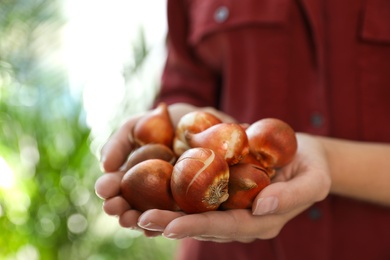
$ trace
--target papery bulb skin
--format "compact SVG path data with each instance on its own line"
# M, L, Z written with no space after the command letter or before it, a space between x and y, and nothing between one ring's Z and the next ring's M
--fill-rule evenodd
M265 171L270 179L271 179L275 176L276 172L275 168L270 167L266 168L262 163L262 162L256 159L254 155L249 152L239 163L240 164L252 164L257 166Z
M172 148L173 139L175 130L171 120L167 105L164 103L160 103L155 109L146 114L137 121L133 128L132 133L133 138L135 143L140 146L150 143L157 143L165 145Z
M160 159L168 162L172 164L173 165L177 159L173 151L168 147L166 145L154 143L150 143L142 146L133 151L130 155L126 164L126 169L129 169L141 162L150 159Z
M219 155L210 149L204 148L191 148L183 153L178 159L173 168L171 183L171 188L174 200L184 212L189 214L210 211L218 209L219 205L229 198L228 192L229 170L227 162Z
M256 197L264 188L270 184L270 179L264 169L256 165L251 164L247 163L240 163L229 167L230 171L229 184L228 188L229 190L229 198L225 202L221 204L220 208L225 210L230 209L251 209L253 202Z
M194 111L188 113L181 117L176 127L174 141L173 145L173 149L176 155L179 156L185 151L191 148L188 144L184 134L189 133L198 133L205 130L210 127L223 122L220 119L214 115L208 112L202 111Z
M283 121L275 118L265 118L255 122L248 127L246 131L249 143L249 152L255 156L256 160L260 161L265 168L279 168L285 166L292 160L296 153L298 144L297 143L295 132L292 127Z
M150 209L158 209L176 211L180 209L174 200L171 191L170 185L173 168L173 165L163 160L157 159L150 159L141 162L132 167L131 169L126 172L121 182L121 194L126 201L130 204L131 208L143 212Z
M248 154L249 150L248 138L244 129L241 125L234 123L221 123L216 125L212 126L205 130L199 133L194 134L190 133L186 133L186 137L188 144L192 147L203 147L211 149L223 157L227 161L230 166L237 163Z

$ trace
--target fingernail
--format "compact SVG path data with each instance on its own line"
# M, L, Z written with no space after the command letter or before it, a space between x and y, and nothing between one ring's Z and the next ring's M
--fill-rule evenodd
M183 234L179 234L173 233L165 234L163 233L162 235L167 238L170 239L174 240L181 239L188 237L187 235Z
M268 197L264 198L261 198L258 200L256 205L253 211L253 215L264 215L270 213L272 213L278 206L278 198L276 197Z
M149 222L150 223L143 223L139 222L138 225L140 227L144 229L146 229L152 231L162 231L160 232L164 231L164 227L162 227L153 223Z

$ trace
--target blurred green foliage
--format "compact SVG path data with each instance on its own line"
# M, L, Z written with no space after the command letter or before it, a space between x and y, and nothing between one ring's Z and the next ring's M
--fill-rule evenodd
M0 208L0 259L167 259L172 259L176 244L163 238L146 239L139 232L120 228L116 219L106 216L101 209L102 202L94 193L94 181L101 175L96 157L91 149L90 130L85 122L85 115L80 96L72 94L69 90L66 72L59 60L58 50L61 43L59 33L65 22L61 15L62 0L2 0L0 11Z

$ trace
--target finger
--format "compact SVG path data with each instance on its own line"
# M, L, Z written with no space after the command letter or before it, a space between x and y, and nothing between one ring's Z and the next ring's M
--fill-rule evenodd
M153 237L160 236L162 232L156 231L146 230L142 228L137 224L139 218L142 213L140 211L132 210L128 210L123 213L123 214L119 216L119 224L123 227L128 228L142 232L143 232L146 237Z
M212 237L220 239L235 239L247 237L253 237L253 228L248 224L253 222L256 219L249 210L230 210L226 211L212 211L199 214L184 215L184 216L173 219L165 228L163 235L169 238L175 239L179 239L187 237Z
M207 233L193 236L193 238L204 241L210 241L224 243L233 241L237 241L243 243L250 243L257 239L269 239L274 238L278 235L285 224L290 220L309 207L310 206L303 206L295 209L285 214L273 214L262 216L252 216L248 215L247 219L242 219L241 210L232 213L238 213L232 218L238 220L226 224L231 228L235 227L235 232L225 232L222 226L215 225L213 224L206 229L208 229Z
M138 220L138 225L144 229L154 231L164 231L165 228L172 220L182 216L186 214L182 212L169 211L165 210L152 209L152 210L145 211L140 217Z
M133 147L131 139L131 132L134 125L136 121L139 117L134 117L121 126L118 131L113 134L101 150L101 167L105 172L109 172L116 171L123 165L131 151L132 151Z
M144 230L137 225L139 216L142 214L140 211L132 210L125 210L119 217L119 222L120 226L127 228L135 229L136 230L142 231Z
M130 205L128 204L126 200L119 196L117 196L106 200L103 205L103 209L106 213L106 214L114 216L119 216L123 214L126 211L130 209Z
M234 241L249 242L255 239L268 239L276 237L282 228L289 220L297 215L304 210L308 206L297 208L285 214L273 214L261 216L253 216L250 210L239 210L213 211L197 214L186 215L174 219L167 225L162 235L171 239L180 239L190 237L212 241L218 241L223 242Z
M123 177L124 173L125 172L117 172L113 173L108 173L104 174L100 177L99 177L95 183L95 191L97 195L98 196L103 199L105 199L113 197L119 194L120 192L120 183Z
M328 192L330 184L326 177L327 175L323 173L323 169L317 169L310 168L303 170L298 170L300 173L288 181L274 182L261 191L254 201L253 206L253 215L262 215L274 213L284 213L300 207L310 205L322 199Z
M207 241L221 243L237 242L246 243L250 243L254 241L256 239L254 238L223 238L211 236L207 236L203 235L204 236L196 236L191 238L201 241Z

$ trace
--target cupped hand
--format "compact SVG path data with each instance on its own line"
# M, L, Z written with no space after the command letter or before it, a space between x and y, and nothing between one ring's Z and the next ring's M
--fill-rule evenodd
M169 238L176 239L191 237L201 240L224 242L235 241L248 242L258 239L265 239L275 237L286 223L314 203L325 198L329 193L331 182L326 154L323 147L316 137L305 134L297 133L298 145L298 151L293 161L283 168L278 170L270 185L263 189L254 202L252 210L238 210L216 211L188 215L182 212L177 212L158 210L150 210L143 213L132 209L130 205L120 196L120 182L126 170L126 159L133 149L130 133L132 128L139 117L134 117L126 122L108 141L102 150L102 168L107 173L101 176L96 182L95 187L97 195L105 200L103 208L108 215L119 216L119 225L129 228L142 230L146 236L156 236L161 234Z
M125 163L129 155L134 148L131 136L131 131L139 117L134 117L127 121L114 133L101 150L101 167L105 174L98 178L95 184L95 191L98 196L104 200L103 209L109 215L118 216L130 209L130 205L120 196L120 183L127 169L125 169L126 165Z
M120 183L125 173L128 169L126 167L126 161L129 155L134 149L131 131L136 122L143 115L139 115L131 118L124 123L109 139L101 150L101 167L103 172L105 172L95 183L95 191L97 195L104 200L103 209L107 215L114 216L119 216L123 215L124 222L120 224L124 227L143 230L137 226L138 219L142 212L130 209L132 208L120 194ZM145 230L145 235L150 236L160 235L162 233Z
M275 237L287 222L302 212L314 203L323 199L328 195L331 183L327 158L324 149L315 137L304 134L297 134L298 142L298 151L293 161L282 169L278 170L271 184L261 191L255 200L252 211L245 210L212 211L199 214L185 214L181 212L175 212L159 210L149 210L139 216L137 226L155 233L160 233L171 239L178 239L190 237L202 240L221 242L239 241L244 242L250 242L256 239L266 239ZM132 213L126 212L119 217L121 223L126 223L125 226L136 225L136 216Z

